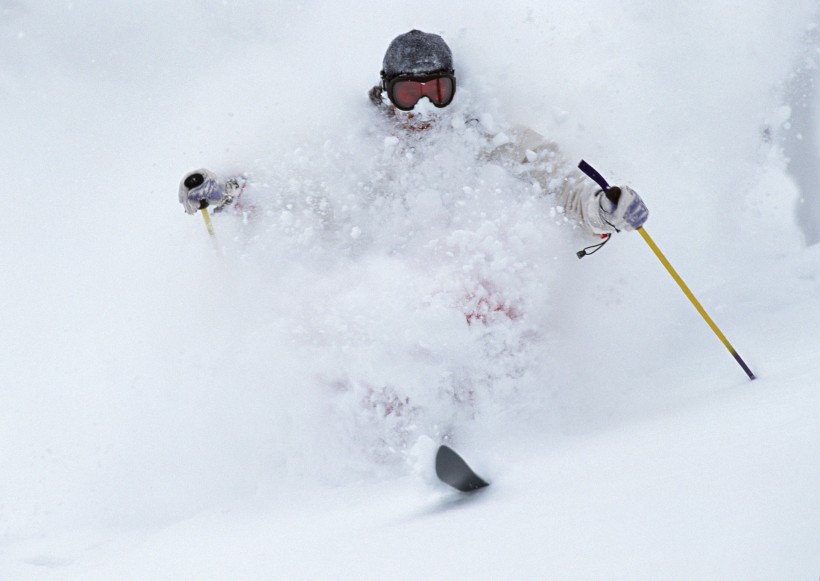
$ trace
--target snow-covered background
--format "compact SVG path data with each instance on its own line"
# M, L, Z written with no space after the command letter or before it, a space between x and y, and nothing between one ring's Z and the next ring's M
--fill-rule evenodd
M0 259L0 579L333 579L715 578L816 579L820 574L820 230L817 2L807 0L701 3L658 1L395 3L270 2L261 0L146 2L0 0L0 171L4 185ZM558 219L551 204L498 167L475 163L475 144L443 131L410 156L385 135L366 97L391 38L414 27L442 34L454 50L460 89L452 109L478 115L488 124L522 123L559 142L569 160L585 158L611 180L635 186L650 206L649 231L760 379L750 384L637 234L618 236L598 254L578 262L573 252L588 242ZM250 175L254 216L216 216L217 251L198 216L185 216L175 197L180 177L196 167ZM432 477L432 452L447 436L494 485L467 499L442 488Z

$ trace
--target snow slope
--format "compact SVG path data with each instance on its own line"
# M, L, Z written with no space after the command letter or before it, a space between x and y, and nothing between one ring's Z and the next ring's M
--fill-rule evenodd
M816 209L817 110L790 115L817 72L817 3L802 0L684 6L674 2L497 3L390 5L367 1L354 11L330 3L184 0L168 5L78 1L55 4L0 0L1 173L8 177L0 259L6 270L0 301L0 579L6 579L579 578L704 578L813 579L820 573L819 423L820 255ZM557 140L570 160L585 158L614 182L628 182L644 195L652 214L646 227L760 379L750 384L638 236L622 234L593 257L578 261L573 252L588 243L536 192L498 167L474 162L479 141L465 132L437 132L412 150L385 135L366 98L391 37L412 27L442 33L454 50L460 89L452 111L480 116L487 126L521 122ZM216 216L217 250L198 216L185 216L175 198L181 174L204 165L221 173L247 172L253 216ZM432 477L432 454L441 438L449 438L494 484L477 496L463 497L443 489Z

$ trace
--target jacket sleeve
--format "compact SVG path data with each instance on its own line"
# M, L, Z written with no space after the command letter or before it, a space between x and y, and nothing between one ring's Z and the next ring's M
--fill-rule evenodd
M490 157L519 166L521 172L536 182L544 192L555 196L556 205L568 216L576 221L589 232L598 235L615 231L602 217L600 205L600 197L603 193L597 184L564 159L557 145L529 128L517 127L508 134L500 133L493 138L494 148Z

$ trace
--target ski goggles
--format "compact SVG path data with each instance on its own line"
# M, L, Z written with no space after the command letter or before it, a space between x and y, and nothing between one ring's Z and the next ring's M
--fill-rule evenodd
M441 108L449 105L454 96L456 85L455 76L450 72L442 72L424 76L406 75L399 75L384 81L383 86L391 102L399 109L405 111L411 111L422 97L427 97L434 106Z

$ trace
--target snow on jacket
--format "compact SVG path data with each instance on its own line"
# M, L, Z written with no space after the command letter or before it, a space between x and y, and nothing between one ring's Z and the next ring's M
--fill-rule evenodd
M522 165L528 175L538 183L544 192L555 196L556 205L569 217L575 220L590 233L596 235L611 233L615 231L613 227L605 221L601 213L600 198L601 191L597 184L588 178L573 165L567 162L562 156L558 145L531 129L523 126L513 126L508 132L500 131L494 133L483 128L490 139L493 149L487 154L487 158L492 161L502 162L506 161ZM380 86L374 86L369 93L370 100L386 118L396 119L400 113L396 109L386 98ZM408 130L425 130L427 126L403 125Z
M522 164L525 168L532 167L525 172L539 184L545 193L556 196L556 205L592 234L597 235L614 232L613 228L602 217L599 197L602 192L598 185L563 158L558 146L530 128L519 126L512 128L509 134L502 132L496 134L493 138L493 143L497 146L488 154L491 160L507 160Z

